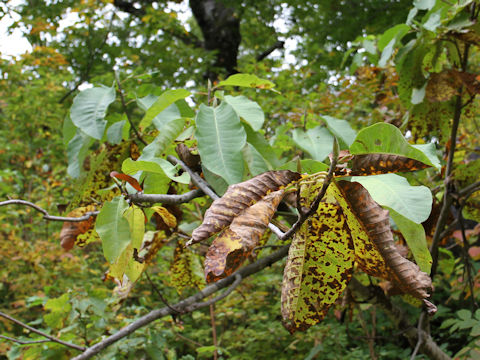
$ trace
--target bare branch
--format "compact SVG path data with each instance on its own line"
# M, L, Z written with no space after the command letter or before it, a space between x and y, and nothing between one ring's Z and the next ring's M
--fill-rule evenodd
M53 342L55 342L74 349L81 351L85 351L85 347L80 346L70 343L63 341L55 337L45 333L30 326L6 314L2 312L0 312L0 317L2 317L19 325L37 334L47 338L48 339Z
M210 187L208 183L204 180L195 172L182 161L175 157L171 155L167 156L168 161L175 165L180 165L182 169L190 175L192 183L200 189L207 195L214 200L218 199L219 197Z
M198 301L203 299L232 284L238 279L237 274L243 279L262 270L285 257L288 253L289 245L285 246L273 253L259 260L240 269L236 273L207 286L204 289L172 306L175 310L186 311L186 309L197 309L199 304ZM147 325L156 320L168 315L173 315L174 313L168 306L163 308L154 310L134 321L116 333L106 338L89 348L85 350L86 351L73 359L76 360L88 359L99 353L104 349L132 333L138 329Z
M267 57L274 51L277 49L283 49L286 42L278 40L276 43L266 50L260 54L256 56L256 61L259 62L266 58Z
M84 215L80 217L69 217L55 216L51 215L44 209L35 204L28 201L23 200L19 200L9 200L0 202L0 207L3 206L15 204L28 206L33 208L39 212L43 214L43 219L52 221L71 222L81 222L87 220L92 216L96 216L100 211L88 212Z
M139 193L127 195L127 198L131 200L134 203L151 203L176 204L185 203L195 198L204 196L204 192L200 189L196 189L181 195L171 194L145 194Z
M0 335L0 338L3 339L17 343L22 345L33 344L43 343L48 342L52 342L51 340L47 339L42 340L38 340L26 341L13 338L2 335Z

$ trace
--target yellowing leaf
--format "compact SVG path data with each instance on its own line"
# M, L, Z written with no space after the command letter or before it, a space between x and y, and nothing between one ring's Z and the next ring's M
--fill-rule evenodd
M163 220L166 225L171 228L175 228L177 226L177 222L175 216L170 213L167 209L161 206L153 206L152 208Z
M179 240L174 252L174 260L170 269L172 286L173 285L180 294L186 289L191 288L199 288L204 285L204 281L201 275L202 271L200 262L197 256L190 249L186 247L183 241Z
M239 268L239 267L252 252L259 242L278 206L284 194L284 189L270 193L250 207L246 208L240 215L233 220L229 228L226 229L214 240L207 253L205 261L205 273L207 282L214 282L231 274Z
M282 314L285 327L292 333L298 330L304 330L324 319L328 309L337 299L347 285L352 275L354 259L354 250L353 243L344 213L334 199L330 197L327 202L323 201L314 215L307 220L293 238L284 272L284 277L282 287ZM307 204L312 203L318 190L318 186L303 188L301 194L303 200L308 200Z

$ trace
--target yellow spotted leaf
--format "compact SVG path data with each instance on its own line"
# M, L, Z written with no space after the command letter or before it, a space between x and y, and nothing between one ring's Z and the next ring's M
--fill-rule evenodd
M238 216L247 208L251 206L261 199L271 191L276 191L291 183L301 178L301 174L287 170L282 170L278 171L272 171L266 172L244 182L238 184L230 185L224 195L220 198L214 201L210 208L206 211L203 222L198 228L193 231L192 238L186 245L197 243L219 232L231 224L234 218Z
M172 283L179 293L181 293L187 289L192 288L201 288L205 283L202 276L202 270L200 261L197 255L192 252L188 247L185 247L185 243L181 240L179 240L174 252L174 260L170 269Z
M354 246L344 212L332 196L328 197L320 203L316 213L306 221L294 236L289 252L284 272L281 301L283 322L286 329L292 333L299 330L305 330L323 319L331 305L335 302L346 287L352 275L354 262ZM319 188L315 185L311 187L302 186L301 195L301 201L305 204L311 204Z
M240 215L235 218L227 229L226 229L214 240L207 253L205 261L205 274L208 283L216 281L229 275L236 271L259 243L262 236L266 230L270 221L283 197L284 189L269 194L253 205L245 209Z
M426 88L425 95L428 100L432 102L437 102L446 101L450 99L454 96L458 94L458 88L462 85L462 81L458 74L459 72L450 68L449 70L444 70L439 73L433 73L431 74Z

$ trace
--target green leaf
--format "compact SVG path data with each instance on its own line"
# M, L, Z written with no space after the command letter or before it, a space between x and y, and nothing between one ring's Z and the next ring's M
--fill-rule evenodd
M432 9L436 2L436 0L414 0L413 2L413 6L418 9L421 10L428 10Z
M339 119L329 116L320 116L326 122L328 130L338 139L342 148L348 148L354 141L357 134L351 127L347 121Z
M64 120L63 125L63 145L67 145L75 135L77 131L77 129L73 123L69 115L67 115Z
M207 182L219 196L222 196L226 191L228 187L228 183L221 177L220 176L215 174L210 171L204 166L202 164L202 171L204 175Z
M275 85L274 83L268 80L258 78L256 75L246 74L242 74L241 73L232 75L225 80L218 83L217 87L226 86L236 86L253 88L268 89L272 89Z
M170 121L182 118L192 118L196 115L191 109L185 100L182 99L169 106L153 119L153 123L156 129L162 131L164 125L170 122Z
M470 320L472 317L472 313L468 310L464 309L460 309L462 310L457 311L456 316L457 314L458 318L464 321Z
M129 257L125 272L131 282L135 282L139 277L143 271L146 264L140 263L133 258L133 249L140 250L143 241L145 230L145 219L143 211L139 207L133 206L126 211L125 210L124 216L127 220L129 224L131 236L131 243L132 253Z
M267 163L270 171L280 165L280 161L276 155L274 150L270 144L266 141L264 136L260 133L256 132L247 124L243 124L245 131L247 135L247 142L255 148L262 156Z
M432 205L432 195L429 189L424 186L411 186L405 178L395 174L383 174L381 175L361 176L351 177L350 181L359 183L366 188L374 200L382 206L392 209L401 215L414 222L419 224L427 219L430 213Z
M378 153L399 155L419 161L425 164L439 168L439 164L438 159L431 158L431 148L429 148L429 157L424 153L418 147L414 147L407 142L398 128L393 125L385 123L378 123L361 130L358 134L354 142L350 147L350 152L353 154L361 154Z
M399 41L409 32L410 28L411 27L405 24L399 24L387 30L379 37L378 44L378 49L379 51L383 51L389 43L393 40L395 40L394 44L398 41Z
M163 173L162 174L154 173L147 173L145 176L143 186L145 194L166 194L168 190L171 179Z
M135 161L130 158L128 158L123 161L122 166L122 172L129 175L137 173L139 171L144 171L159 174L164 174L168 176L171 180L184 184L189 184L190 180L190 175L185 172L179 176L176 175L180 167L177 165L175 166L166 160L161 158L153 158L147 161L139 160Z
M261 155L251 144L247 143L242 150L243 156L246 162L251 176L255 176L267 171L270 170L267 164Z
M71 119L74 125L79 128L85 133L95 139L100 140L103 136L107 122L105 119L107 108L115 99L115 89L112 87L94 87L81 92L74 98L70 113Z
M94 141L94 139L84 133L79 129L77 129L77 133L70 141L67 146L67 152L68 164L67 173L73 178L77 178L81 175L83 167L83 163L90 147Z
M394 48L396 43L396 39L392 39L385 47L382 52L381 55L378 65L380 67L384 67L386 66L388 61L391 57L394 51Z
M149 126L156 117L163 111L168 107L177 101L186 97L190 95L189 91L182 89L177 89L175 90L168 90L161 94L156 100L148 109L146 113L141 121L139 125L140 129L142 130Z
M185 120L181 118L170 121L163 125L160 132L154 140L142 150L142 154L138 160L150 161L154 159L162 156L162 154L165 150L182 131L185 124Z
M430 14L430 15L427 20L423 25L424 28L430 31L435 32L436 29L441 25L441 21L442 9L440 9Z
M129 244L131 240L130 228L128 222L124 217L124 213L129 207L123 196L119 196L110 201L105 203L99 213L96 220L95 229L102 241L103 252L105 257L110 263L114 263Z
M442 166L441 165L437 155L437 151L436 147L434 143L430 143L426 144L412 144L411 146L419 150L425 155L426 155L432 164L438 169Z
M413 88L412 90L411 103L415 105L415 104L419 104L422 103L425 97L425 92L427 84L427 82L420 88Z
M123 135L123 129L127 121L126 120L122 120L115 123L110 126L107 130L107 139L110 143L114 144L118 144L122 141Z
M246 134L238 116L230 105L223 101L219 106L215 108L206 106L201 104L196 119L196 124L197 130L195 134L198 142L198 150L203 164L207 169L216 174L221 176L228 184L234 184L242 181L243 173L243 157L241 151L246 143Z
M322 171L328 171L329 166L321 162L315 160L309 159L300 160L301 172L304 173L313 174ZM298 161L292 160L279 167L279 169L284 170L297 171Z
M321 161L325 159L328 154L332 151L333 141L333 137L329 131L324 127L318 126L314 128L306 131L306 132L298 128L293 130L293 140L298 147L307 152L311 155L314 160Z
M403 235L414 257L416 262L422 271L428 274L430 273L432 262L432 258L427 243L425 233L423 226L412 221L401 215L392 209L389 209L390 215L397 226Z
M52 328L59 328L63 327L64 318L66 317L71 310L72 307L69 300L70 300L68 292L64 294L57 298L53 298L48 300L45 305L45 309L52 311L44 316L44 320L47 325Z
M250 100L244 96L237 96L235 97L227 95L224 99L232 107L239 117L243 118L251 127L255 131L260 130L263 125L264 121L264 114L260 106L255 102Z

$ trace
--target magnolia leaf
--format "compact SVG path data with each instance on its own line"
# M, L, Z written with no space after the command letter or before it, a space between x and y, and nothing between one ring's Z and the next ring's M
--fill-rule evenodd
M243 149L242 148L242 153L246 163L249 171L252 176L255 176L270 170L265 160L261 155L251 144L247 143Z
M144 148L141 155L138 160L143 160L147 161L162 157L165 150L182 131L185 125L185 119L175 119L163 125L161 131L153 141Z
M335 201L331 202L322 201L319 206L317 212L305 222L295 234L290 247L284 274L281 299L283 324L292 333L298 330L305 330L323 319L331 305L335 302L346 287L352 275L354 259L354 247L345 216L341 208ZM319 190L320 186L307 187L302 185L301 196L301 203L308 205L312 203Z
M225 80L218 83L217 87L226 86L235 86L255 88L264 89L272 89L275 85L274 83L268 80L258 78L256 75L246 74L234 74L229 77Z
M206 255L205 264L205 275L208 283L214 282L231 274L236 271L251 253L258 244L277 208L284 194L284 188L270 193L251 206L246 208L241 214L234 218L230 226L215 238Z
M60 242L62 247L67 251L71 250L75 243L78 236L85 233L92 228L94 221L94 216L90 216L88 219L80 222L64 222L60 234ZM65 216L69 217L80 217L84 215L89 212L92 212L96 210L94 205L87 205L89 206L81 207L77 208L70 212Z
M260 130L263 125L264 121L264 114L260 106L255 102L249 99L244 96L238 96L234 97L228 95L224 97L224 101L230 104L239 117L243 118L251 127L255 131Z
M391 209L389 211L391 217L403 235L421 271L429 274L431 269L432 261L431 253L429 251L423 226L414 222Z
M340 141L340 145L344 148L348 148L354 141L356 136L356 132L350 126L349 122L329 116L320 116L326 123L328 130Z
M404 292L422 300L428 297L432 286L430 277L425 273L421 271L417 265L404 258L398 251L394 243L393 235L390 229L389 214L388 210L382 209L372 198L366 189L357 182L339 181L337 184L351 207L352 211L367 232L369 237L376 246L388 266L393 272L398 280L398 285Z
M74 98L70 113L71 120L76 127L80 129L86 134L91 137L98 140L102 139L107 122L105 119L106 112L108 107L115 99L115 89L112 87L94 87L82 91Z
M97 217L95 229L102 241L103 252L106 259L113 264L128 245L130 243L131 239L129 224L123 215L128 208L128 205L123 196L119 196L110 201L105 203Z
M243 177L243 159L241 151L246 143L246 134L238 116L231 106L225 102L223 102L216 108L206 106L201 104L196 119L197 130L195 134L198 142L198 150L202 160L203 165L209 170L214 173L221 176L229 184L239 183Z
M272 171L264 173L244 182L229 186L225 194L220 198L214 201L210 207L205 213L203 223L192 232L192 239L186 244L189 245L199 242L206 239L230 225L234 218L238 216L247 208L261 199L271 191L276 191L294 181L300 179L301 175L297 173L287 170L281 170L279 171Z
M73 178L77 178L81 176L84 161L90 147L94 141L94 139L83 132L78 128L75 136L70 140L67 146L67 152L68 164L67 173Z
M109 126L107 130L107 139L111 144L118 145L122 141L124 132L124 127L127 123L126 119L120 121L116 122Z
M383 206L394 210L403 216L418 224L422 223L429 217L431 210L433 201L431 192L426 186L411 186L405 178L395 174L386 174L382 175L375 175L363 177L352 177L351 182L357 182L367 189L374 201Z
M181 295L186 289L196 288L200 288L204 286L205 282L202 275L202 270L200 261L197 255L193 253L190 249L186 247L183 241L179 240L175 249L173 262L170 268L170 275L171 283Z
M266 141L264 136L260 133L255 131L247 124L243 124L245 131L247 135L247 142L257 150L266 162L270 170L274 169L280 165L280 161L276 155L271 145Z
M177 89L175 90L168 90L161 94L156 100L148 109L146 113L139 124L139 128L142 130L149 126L152 122L156 116L157 116L168 107L177 101L185 98L190 95L189 91L182 89Z
M351 154L355 155L375 153L398 155L419 161L427 165L439 168L440 166L439 160L430 158L420 150L414 147L407 142L398 128L393 125L386 123L378 123L361 130L358 134L354 142L350 147Z
M318 126L314 128L306 131L306 132L298 128L293 130L293 140L298 147L307 152L311 155L314 160L323 161L332 150L333 142L333 137L331 133L324 127Z

